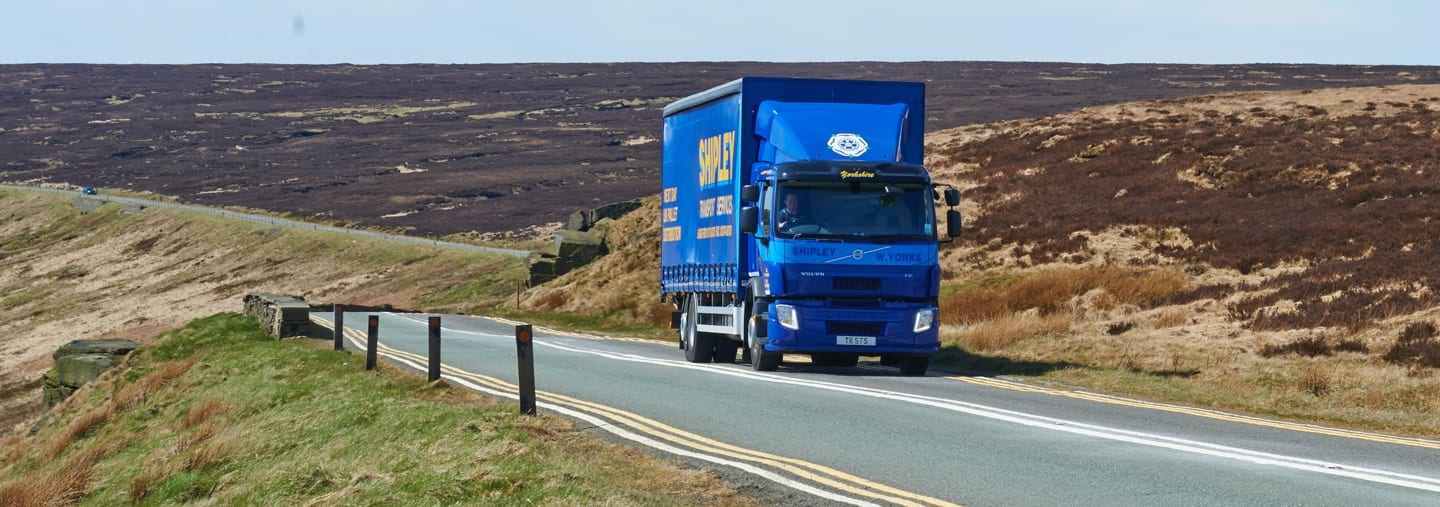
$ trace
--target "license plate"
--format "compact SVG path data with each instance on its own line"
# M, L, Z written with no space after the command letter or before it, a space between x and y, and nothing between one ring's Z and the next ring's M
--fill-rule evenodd
M837 338L837 345L854 346L876 346L876 337L872 336L855 336L839 335Z

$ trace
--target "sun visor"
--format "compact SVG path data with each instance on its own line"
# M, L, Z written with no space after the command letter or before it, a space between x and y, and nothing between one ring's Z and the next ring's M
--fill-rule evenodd
M760 139L758 161L776 164L794 161L819 160L921 162L901 160L899 149L902 144L908 109L904 103L890 104L816 103L765 101L760 103L755 123L755 132Z

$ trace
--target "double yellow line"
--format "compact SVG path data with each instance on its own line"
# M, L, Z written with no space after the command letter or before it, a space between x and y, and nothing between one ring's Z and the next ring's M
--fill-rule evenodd
M1243 416L1204 409L1132 400L1083 392L1058 390L1020 384L986 377L951 376L946 378L972 384L1014 391L1052 395L1114 405L1169 412L1230 422L1308 433L1433 449L1440 449L1440 442L1341 429Z
M562 407L601 418L661 441L702 454L724 457L779 471L831 490L887 503L909 507L937 506L942 507L959 507L957 504L884 485L825 466L796 459L744 448L685 431L646 417L607 406L554 393L538 391L536 396L540 403ZM503 392L518 392L518 386L495 378L474 373L442 363L441 373ZM423 364L429 359L424 356L392 348L380 343L376 347L386 354ZM368 337L347 327L346 336L362 342ZM329 322L319 317L311 317L322 322Z

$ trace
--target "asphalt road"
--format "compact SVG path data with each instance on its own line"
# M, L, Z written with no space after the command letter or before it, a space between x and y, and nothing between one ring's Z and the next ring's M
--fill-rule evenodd
M599 431L725 471L762 479L767 487L786 490L809 503L901 505L1336 505L1440 505L1440 442L1349 431L1076 392L1043 389L994 378L938 375L907 377L891 368L863 362L859 368L825 368L788 363L775 373L752 372L746 364L696 365L684 362L682 351L662 343L574 335L536 328L534 356L540 411L571 417ZM442 316L442 350L446 380L498 396L515 398L517 363L513 323L468 316ZM427 348L427 315L379 314L382 354L391 361L423 370ZM367 313L345 314L351 349L363 351ZM331 314L315 313L327 329Z

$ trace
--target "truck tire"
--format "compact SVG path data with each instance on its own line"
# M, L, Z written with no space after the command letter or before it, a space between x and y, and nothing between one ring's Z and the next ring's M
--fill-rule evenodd
M908 376L924 376L928 368L929 356L911 356L909 357L903 357L899 358L899 368L902 374Z
M756 371L776 371L782 360L782 354L757 349L751 351L751 360L752 369Z
M681 316L680 328L681 338L684 345L686 360L692 363L710 363L713 357L715 343L712 335L708 333L701 333L696 330L697 322L697 316L696 297L687 298L686 309Z
M713 362L727 364L734 363L740 346L737 342L723 336L712 336L714 344Z
M754 371L776 371L782 359L782 354L772 352L768 352L763 349L763 341L756 337L755 328L758 322L763 322L765 319L752 319L747 322L747 336L751 337L748 349L748 354L751 359L750 363Z

